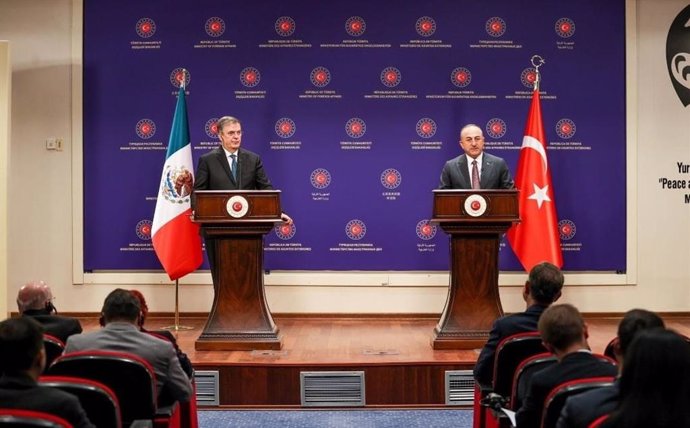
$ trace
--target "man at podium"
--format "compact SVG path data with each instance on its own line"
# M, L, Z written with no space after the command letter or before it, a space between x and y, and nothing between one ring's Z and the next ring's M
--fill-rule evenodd
M514 183L510 172L504 159L484 152L484 136L481 128L474 124L468 124L461 129L459 145L465 153L446 162L441 173L439 189L514 189Z
M217 131L221 145L215 149L201 156L198 162L195 177L194 190L273 190L272 184L265 171L259 155L241 147L242 139L242 128L241 123L236 117L224 116L217 121ZM204 235L206 250L210 265L214 259L214 246L211 238ZM280 218L289 225L293 221L289 216L283 213ZM210 270L214 272L212 265Z

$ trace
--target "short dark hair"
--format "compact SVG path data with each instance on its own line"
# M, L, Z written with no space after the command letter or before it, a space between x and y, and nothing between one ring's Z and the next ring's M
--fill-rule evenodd
M11 318L0 322L0 368L6 374L17 374L28 371L32 366L37 356L43 347L43 326L32 318L23 316L25 317Z
M135 321L139 315L141 310L139 300L128 290L118 288L112 291L106 298L103 305L102 312L105 322L117 321L118 320Z
M528 279L530 294L535 301L541 304L548 305L552 303L560 295L564 282L564 275L558 267L548 262L543 262L536 265L530 270Z
M544 310L538 322L538 328L543 341L557 350L564 350L570 346L581 341L584 335L584 321L580 313L576 307L570 304L560 304L558 305L553 305Z
M665 328L664 322L656 313L643 309L632 309L626 313L619 324L617 333L619 340L620 352L625 356L627 350L635 337L643 330L654 328Z

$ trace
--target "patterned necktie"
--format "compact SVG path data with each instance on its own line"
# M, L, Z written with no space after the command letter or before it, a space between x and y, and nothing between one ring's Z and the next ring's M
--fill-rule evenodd
M231 172L234 180L235 179L236 181L237 177L237 158L236 154L231 154L230 157L232 158L231 165Z
M472 163L472 178L471 176L472 184L472 189L480 189L480 182L477 164L477 162L475 159Z

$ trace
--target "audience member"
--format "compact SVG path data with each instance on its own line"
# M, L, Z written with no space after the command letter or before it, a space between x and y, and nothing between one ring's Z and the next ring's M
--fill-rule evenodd
M53 303L53 296L50 288L44 281L34 281L26 284L20 288L17 298L17 304L20 315L24 316L31 317L40 323L43 327L45 333L56 337L65 342L70 335L77 334L82 332L82 327L79 321L73 318L57 315L57 311Z
M546 309L539 320L538 327L543 343L558 358L558 363L535 373L530 380L526 397L516 415L517 428L539 428L544 401L551 390L556 386L564 382L588 377L615 376L617 371L615 365L601 360L592 355L587 342L588 333L586 325L579 311L573 306L569 304L553 305Z
M138 320L141 315L140 303L135 296L127 290L117 288L106 297L102 310L103 328L97 331L71 336L66 343L65 353L89 350L104 350L125 352L137 355L148 361L153 367L156 377L159 397L163 396L183 402L187 401L191 398L192 387L189 379L182 369L174 349L170 342L140 331L138 327Z
M612 386L599 388L576 395L568 399L561 413L557 426L559 428L586 428L598 418L613 411L618 404L620 389L620 376ZM664 328L664 322L657 314L643 309L634 309L627 312L619 324L616 343L614 347L619 373L622 371L630 344L637 335L643 331L655 328Z
M182 368L190 379L191 377L192 379L194 371L191 362L185 353L179 348L175 337L169 330L159 330L153 331L147 330L144 326L148 313L148 307L144 295L139 291L134 289L129 291L138 299L141 310L141 315L138 324L141 331L169 341L174 347Z
M526 311L499 318L494 323L487 342L481 351L474 369L475 380L482 385L491 385L492 381L496 348L502 339L515 334L524 332L537 331L537 323L544 310L561 296L561 292L564 281L564 276L558 267L548 262L543 262L533 267L530 272L522 291L523 298L526 303Z
M5 408L39 411L59 416L78 428L85 427L93 427L79 401L75 396L54 388L38 385L37 380L44 369L46 361L46 356L43 341L43 329L41 325L30 317L19 317L0 322L0 366L3 370L3 375L0 379L0 407Z
M669 428L690 427L690 352L690 344L679 334L667 329L651 329L639 333L632 343L625 357L625 361L620 380L620 402L615 412L600 426L604 428Z

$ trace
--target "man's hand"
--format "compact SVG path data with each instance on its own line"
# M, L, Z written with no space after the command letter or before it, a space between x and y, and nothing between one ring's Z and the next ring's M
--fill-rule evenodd
M281 219L284 223L289 224L289 225L293 223L293 221L291 217L284 213L281 213Z

